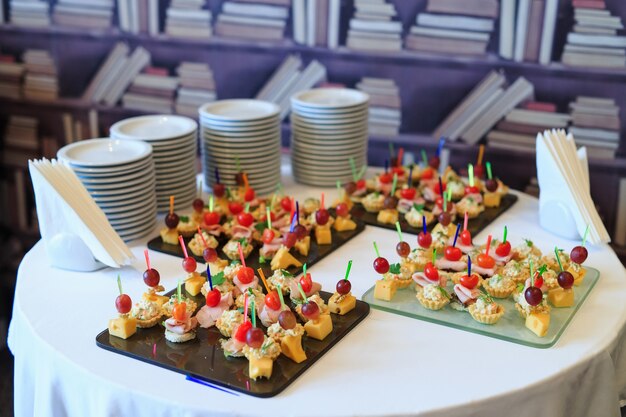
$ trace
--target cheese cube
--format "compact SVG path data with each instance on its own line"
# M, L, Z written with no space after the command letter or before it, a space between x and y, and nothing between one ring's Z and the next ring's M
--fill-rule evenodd
M175 245L179 245L178 236L178 232L176 228L168 229L170 228L164 228L160 231L160 235L164 243Z
M395 282L387 280L377 280L375 285L374 298L386 301L391 301L397 289Z
M483 199L483 203L485 207L499 207L501 202L501 194L497 193L494 193L488 192L484 194Z
M310 236L305 236L302 240L298 240L294 245L294 247L301 255L306 256L307 256L310 248L310 243L311 239Z
M273 368L273 360L266 357L258 359L252 356L249 360L249 375L251 379L256 380L257 378L264 377L269 379L271 376Z
M550 321L550 313L530 313L526 318L525 324L527 328L540 337L544 337L547 333L549 327Z
M586 272L585 268L581 266L577 272L572 266L571 266L566 269L573 275L574 279L574 286L580 286L582 283L584 279Z
M355 308L356 304L356 298L352 294L348 294L338 303L335 301L340 297L340 293L335 293L330 297L328 305L330 312L335 314L344 315Z
M304 326L308 336L318 340L322 340L332 332L333 328L332 324L332 320L329 314L321 314L317 320L313 321L311 320L305 323Z
M144 300L149 301L156 303L159 307L161 307L166 303L168 302L169 298L165 296L161 296L153 293L144 293L143 296L142 296Z
M119 317L109 321L108 329L110 334L119 338L126 339L130 337L136 333L137 320L135 318L127 317Z
M315 234L316 240L318 245L330 245L332 242L332 237L330 229L331 228L327 226L325 227L317 226L315 229Z
M203 285L207 281L203 276L196 272L193 272L190 276L185 282L185 289L190 295L195 296L199 294Z
M564 289L559 287L548 291L548 301L555 307L570 307L574 305L574 292L571 288L569 289Z
M333 225L336 231L340 232L344 231L348 231L355 230L357 226L355 222L351 219L347 217L337 217Z
M377 217L377 221L381 223L390 224L395 224L398 220L398 211L395 209L384 209L379 212Z
M212 275L218 274L218 273L223 271L226 266L228 266L229 262L228 260L219 258L215 260L215 261L208 264Z
M272 259L270 264L272 270L282 269L286 269L290 266L294 266L299 267L303 264L290 254L288 250L284 245L280 248Z
M292 360L297 363L300 363L307 359L301 343L302 335L295 336L287 335L281 339L281 350L284 355Z

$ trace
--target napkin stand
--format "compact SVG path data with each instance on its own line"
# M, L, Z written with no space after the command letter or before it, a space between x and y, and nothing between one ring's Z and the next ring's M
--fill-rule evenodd
M561 200L542 198L540 196L539 211L539 221L542 228L554 234L570 240L575 240L580 238L572 212L568 205Z
M81 238L74 233L61 232L52 236L49 240L45 241L46 249L50 263L54 267L66 270L81 272L92 272L108 266L96 260L91 251Z

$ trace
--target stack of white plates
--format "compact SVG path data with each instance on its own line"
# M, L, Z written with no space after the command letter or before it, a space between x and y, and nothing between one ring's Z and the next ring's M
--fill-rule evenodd
M356 165L361 166L366 163L367 157L368 125L368 95L360 91L350 89L320 88L297 93L291 99L292 110L291 115L292 137L291 135L292 169L295 180L300 183L317 186L334 186L337 180L346 181L351 180L352 174L349 158L354 158Z
M122 141L108 138L100 138L80 141L61 148L58 153L58 159L66 164L74 171L97 204L104 212L112 226L125 242L142 237L152 232L156 221L155 176L151 145L141 142Z
M233 99L204 104L199 110L202 138L203 170L205 182L211 185L215 183L215 167L219 170L221 183L231 187L236 185L235 176L237 172L237 160L242 171L247 173L250 184L259 195L272 193L280 179L280 157L281 135L279 114L280 108L276 105L266 101L247 99Z
M175 196L175 210L190 210L192 202L195 198L197 189L196 185L197 129L197 123L192 119L186 117L173 115L150 115L126 119L116 123L111 127L110 132L112 138L135 141L143 141L152 145L155 170L157 209L159 213L167 212L169 208L169 196Z

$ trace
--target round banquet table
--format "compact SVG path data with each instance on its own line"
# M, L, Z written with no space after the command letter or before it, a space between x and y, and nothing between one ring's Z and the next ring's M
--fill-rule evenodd
M236 396L186 380L185 376L96 347L95 336L106 327L108 320L116 315L113 302L117 295L116 276L120 272L127 293L136 298L145 288L141 276L146 238L129 244L138 261L120 270L109 268L87 274L50 268L42 241L35 245L23 260L19 268L12 321L9 332L9 346L15 357L15 416L21 416L219 416L392 416L409 415L432 416L620 416L619 406L626 397L626 356L624 327L626 320L626 271L608 245L591 246L586 264L600 270L600 279L557 343L549 349L533 348L372 309L369 316L283 392L268 400L240 394ZM386 258L395 259L396 232L369 226L365 231L309 269L316 280L329 290L342 275L348 258L354 260L351 276L354 294L359 298L374 282L372 241L376 240ZM538 226L538 201L518 192L519 201L473 240L483 243L489 233L500 234L504 224L509 227L509 238L514 245L529 237L545 252L556 246L570 248L577 243L552 236ZM164 287L171 290L182 275L180 258L152 252L152 264L160 271ZM286 191L299 199L320 193L319 189L295 185L287 172L282 172ZM336 192L326 189L329 200ZM413 247L415 236L408 235Z

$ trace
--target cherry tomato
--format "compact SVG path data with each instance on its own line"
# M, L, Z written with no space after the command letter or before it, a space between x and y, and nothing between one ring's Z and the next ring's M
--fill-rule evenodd
M405 188L400 191L401 198L408 200L413 200L415 197L416 193L416 189L414 188Z
M444 250L444 255L447 260L453 261L457 261L461 259L462 255L462 251L457 247L450 246L446 246Z
M172 311L172 315L174 319L181 322L186 320L187 314L187 307L185 302L178 302L174 307Z
M438 269L434 266L432 262L428 262L425 267L424 269L424 273L429 280L434 281L439 279Z
M388 172L389 173L384 173L379 176L379 181L383 184L388 184L392 183L393 179L393 174Z
M542 276L537 273L535 273L534 278L534 286L538 288L540 288L543 286L544 282L544 280Z
M440 187L439 183L435 183L437 184L433 184L432 189L434 193L438 195L442 195L441 187ZM445 192L447 188L447 184L444 182L442 182L443 190L443 192Z
M470 275L465 275L460 278L460 284L469 289L472 289L476 287L479 281L479 277L477 275L474 274Z
M249 227L253 224L254 220L252 214L244 212L242 212L237 215L237 220L240 225L245 227Z
M280 204L283 210L288 212L291 210L292 206L292 202L290 198L288 197L283 197L281 200Z
M391 168L391 172L392 174L396 174L398 178L403 176L405 172L403 167L399 167L395 166Z
M301 285L304 292L307 293L312 290L312 279L310 273L306 273L308 274L302 276L299 281Z
M254 189L250 187L250 188L247 189L244 194L244 199L246 202L250 202L254 200L255 198L255 193Z
M244 208L240 203L236 202L231 202L228 204L228 208L231 214L233 215L237 215L243 211L245 209Z
M486 254L482 253L477 256L477 262L480 267L487 269L493 268L495 266L495 262L494 258Z
M466 246L470 246L472 243L471 232L470 234L469 230L463 230L460 234L461 243Z
M246 337L248 330L252 328L252 323L248 320L247 320L240 324L235 332L233 337L240 342L245 343L246 343Z
M478 187L476 186L466 186L465 189L465 193L466 195L473 194L477 194L480 192Z
M496 247L495 251L497 255L501 257L505 257L508 256L511 250L511 245L508 240L507 242L501 243Z
M281 307L280 299L278 294L276 290L274 290L270 292L265 296L265 305L272 310L279 310Z
M237 272L237 277L241 284L247 284L252 283L255 277L254 270L250 267L244 267L242 266Z
M122 294L117 297L115 301L115 305L117 310L120 314L125 314L129 312L131 310L132 306L132 301L130 297L126 294Z
M272 222L274 222L276 219L276 215L275 213L270 211L270 217ZM265 223L266 221L267 223L267 216L268 215L264 214L260 217L260 221Z
M216 288L213 289L206 293L206 305L210 307L214 307L218 305L220 303L221 299L221 295L220 291Z
M262 239L265 244L269 244L273 241L275 237L275 233L272 229L266 228L263 232Z
M429 248L432 243L432 235L428 232L424 233L423 231L418 234L417 239L418 245L424 249Z
M366 186L366 181L363 179L361 179L356 182L357 188L357 190L362 189L364 189Z
M203 218L204 218L204 222L208 225L213 225L218 224L220 220L220 214L214 211L212 212L205 212Z
M433 179L434 175L434 171L432 168L428 167L423 170L421 174L421 179L424 180L428 180Z

